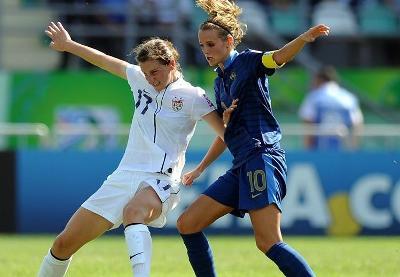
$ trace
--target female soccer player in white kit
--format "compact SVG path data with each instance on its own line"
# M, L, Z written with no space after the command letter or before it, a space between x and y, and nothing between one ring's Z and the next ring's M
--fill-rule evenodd
M38 276L64 276L72 257L83 245L101 235L106 231L124 224L124 232L134 276L150 276L151 238L147 225L160 228L165 225L167 212L173 209L179 200L179 181L185 161L185 153L189 142L194 132L197 120L205 119L222 139L224 131L223 122L216 112L214 107L202 88L194 87L183 79L178 61L179 54L170 42L157 38L150 39L136 47L134 51L139 66L133 65L73 41L61 23L51 23L45 32L52 40L50 47L57 51L65 51L75 55L111 73L128 80L135 102L135 110L125 153L117 169L108 177L100 188L88 199L81 206L70 219L65 228L57 237L41 265Z

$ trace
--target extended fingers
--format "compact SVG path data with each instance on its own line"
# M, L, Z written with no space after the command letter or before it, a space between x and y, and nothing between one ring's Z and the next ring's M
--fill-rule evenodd
M230 112L233 112L237 107L238 100L236 98L236 101L235 99L227 110Z
M59 26L58 26L53 22L51 22L50 25L53 29L59 32L60 30Z
M46 31L45 32L49 37L53 38L56 34L60 32L60 30L64 28L62 26L61 23L57 23L60 25L58 26L53 22L51 22L48 26ZM61 29L60 28L61 26Z
M48 31L45 33L52 33L50 34L54 36L55 35L57 31L50 25L48 26L46 31Z
M221 105L224 110L226 110L228 108L224 102L222 100Z
M61 31L65 33L67 32L61 23L62 22L57 22L57 26L59 29Z
M47 35L48 36L51 38L55 37L54 36L52 32L48 30L45 30L45 32Z
M228 108L224 102L221 102L221 105L224 110L224 112L226 111L231 112L237 107L238 99L234 99L229 107Z
M53 39L57 34L60 31L58 27L52 22L48 25L47 30L45 30L45 32L49 37Z
M231 104L230 108L234 108L233 109L237 108L238 100L239 99L234 99Z

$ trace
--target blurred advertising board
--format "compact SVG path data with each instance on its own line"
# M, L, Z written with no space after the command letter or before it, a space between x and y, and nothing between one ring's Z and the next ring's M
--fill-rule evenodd
M282 228L285 234L320 235L389 235L400 234L400 152L393 153L371 152L299 152L287 152L288 169L287 194L283 202ZM17 187L16 192L17 232L26 233L38 233L60 232L72 214L86 198L96 191L103 181L117 166L123 152L105 151L100 152L92 151L83 152L69 151L31 151L18 151L16 157ZM180 213L210 184L230 167L231 159L230 155L226 153L206 171L192 188L182 188L182 201L168 219L166 228L154 232L159 233L175 233L175 222ZM213 224L207 231L217 233L251 233L249 217L240 220L228 214ZM186 171L202 159L203 152L194 152L188 151Z

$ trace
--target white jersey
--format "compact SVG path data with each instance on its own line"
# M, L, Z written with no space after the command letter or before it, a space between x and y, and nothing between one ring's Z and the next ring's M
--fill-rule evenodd
M198 87L193 86L181 77L177 80L167 86L164 90L157 92L146 80L139 66L135 65L129 65L126 71L128 82L131 88L135 102L135 111L133 117L126 149L122 159L117 170L123 170L136 171L165 174L168 179L179 180L185 163L185 153L191 138L194 132L197 121L215 109L215 107L206 95L204 90Z

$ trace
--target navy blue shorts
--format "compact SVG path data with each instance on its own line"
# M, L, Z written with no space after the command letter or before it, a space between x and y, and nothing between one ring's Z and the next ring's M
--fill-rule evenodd
M286 194L286 178L287 168L284 154L279 152L263 152L256 155L240 166L236 168L232 168L220 177L202 193L212 198L222 204L234 208L231 214L243 218L246 212L262 208L273 203L282 211L281 202Z

